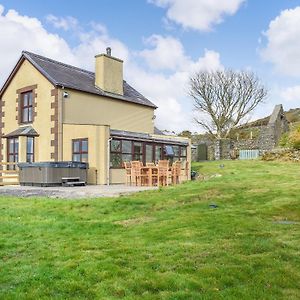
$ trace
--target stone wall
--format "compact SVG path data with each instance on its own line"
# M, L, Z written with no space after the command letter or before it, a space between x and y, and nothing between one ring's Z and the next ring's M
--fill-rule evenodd
M236 154L240 150L252 150L256 149L260 150L261 154L267 151L274 149L278 144L283 133L287 132L289 128L288 122L285 116L284 111L282 105L276 105L271 116L267 125L264 125L254 128L259 131L259 132L256 138L250 139L243 139L237 140L231 139L223 139L219 141L211 142L213 141L201 141L207 145L208 153L208 160L229 159L234 157L234 151Z

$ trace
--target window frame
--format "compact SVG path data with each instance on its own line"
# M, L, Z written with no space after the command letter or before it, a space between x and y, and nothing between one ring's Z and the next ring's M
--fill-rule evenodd
M167 145L173 147L173 146L177 146L179 147L178 154L178 158L179 160L184 159L186 160L186 155L181 156L181 149L183 148L187 148L187 146L179 145L180 144L164 143L158 143L151 141L144 141L132 139L133 140L126 139L119 137L114 138L113 136L111 143L110 141L110 169L121 169L125 160L123 160L123 155L131 155L131 161L134 160L135 156L134 149L134 143L141 143L141 149L142 153L140 155L141 159L140 160L144 165L146 162L146 147L147 145L152 146L152 162L158 163L158 160L162 160L167 158L165 154L164 147L165 146ZM123 141L127 141L131 143L131 153L129 152L123 152ZM118 151L112 151L112 141L118 141L120 142L120 146ZM112 157L114 155L118 155L119 157L120 163L117 167L117 165L113 166L112 163ZM156 153L158 146L160 149L160 157L158 158L156 154Z
M31 136L27 136L26 139L26 162L29 163L34 162L35 160L35 138ZM32 139L33 146L32 149L33 152L28 152L28 139ZM30 156L33 158L30 160L28 160L28 156Z
M88 138L79 138L75 139L72 139L72 161L74 161L78 162L77 160L74 160L74 155L79 155L80 159L79 162L82 162L82 155L87 155L87 159L86 163L87 161L88 163L89 157L88 151L89 152ZM78 152L74 152L74 144L77 142L79 142L79 150ZM83 142L87 142L87 150L85 151L82 150L82 144Z
M17 163L19 160L19 137L18 137L14 136L16 137L11 137L7 138L7 163ZM16 165L7 165L7 169L10 170L16 170ZM10 140L13 140L13 152L10 152ZM10 161L10 156L14 157L13 158L13 161ZM16 143L17 144L17 148L16 145ZM16 142L17 140L17 143Z
M33 91L34 90L30 90L20 94L20 124L28 124L33 123L34 108ZM30 98L29 97L27 101L28 101L27 105L24 105L25 99L25 95L30 95ZM27 115L25 121L24 118L25 114L25 110L27 110ZM31 100L31 104L29 104L29 99L32 99ZM31 113L29 113L30 111L31 108Z

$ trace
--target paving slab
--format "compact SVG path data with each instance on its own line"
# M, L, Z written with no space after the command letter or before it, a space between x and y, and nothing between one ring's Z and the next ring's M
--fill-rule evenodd
M126 195L139 192L141 191L158 189L156 187L140 187L123 185L119 185L115 184L116 185L105 186L107 185L93 185L73 187L44 187L22 186L4 186L0 187L0 195L6 195L20 197L37 197L60 198L70 199L85 198L110 197L117 197L121 195Z

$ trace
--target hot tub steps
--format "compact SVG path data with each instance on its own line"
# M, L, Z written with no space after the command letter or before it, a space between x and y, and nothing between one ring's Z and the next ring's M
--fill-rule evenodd
M69 187L80 186L84 186L87 184L83 181L80 181L80 177L63 177L62 180L62 186Z

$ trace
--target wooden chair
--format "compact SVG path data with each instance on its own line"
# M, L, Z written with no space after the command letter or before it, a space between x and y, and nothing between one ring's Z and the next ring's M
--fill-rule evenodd
M126 183L126 185L130 185L132 184L131 163L129 162L123 162L123 165L125 169Z
M146 174L142 173L142 166L143 166L140 161L132 161L131 164L131 174L132 182L136 184L134 185L140 186L146 183L148 178L148 174Z
M151 167L155 166L155 163L151 162L146 162L146 166Z
M158 164L158 168L157 181L159 187L160 183L162 185L169 185L169 161L167 160L159 160Z
M181 162L179 161L175 161L172 166L171 175L172 179L172 183L175 184L176 184L180 183L181 169Z

